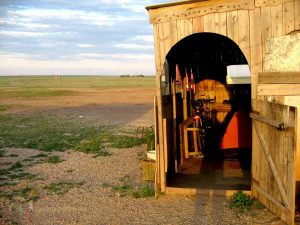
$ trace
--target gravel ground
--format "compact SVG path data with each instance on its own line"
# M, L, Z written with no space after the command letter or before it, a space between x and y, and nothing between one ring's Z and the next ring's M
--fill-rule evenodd
M2 198L2 203L0 224L87 224L165 224L200 224L223 225L230 224L234 225L261 224L281 224L279 219L266 210L244 214L240 214L228 208L228 199L221 197L185 196L165 196L145 198L136 198L129 196L123 197L111 190L113 186L120 185L122 178L129 177L131 184L137 187L141 182L141 173L139 161L137 157L138 153L144 151L146 145L137 148L125 149L109 149L111 156L94 158L90 155L71 151L60 153L51 153L59 156L63 161L57 164L40 163L32 165L27 165L25 171L39 176L37 179L21 181L17 186L5 188L14 189L29 186L34 187L41 197L36 201L21 203L17 201L13 203ZM63 195L52 193L47 193L43 187L57 181L85 182L82 186L73 188ZM7 154L19 154L18 161L41 153L40 151L25 149L6 149ZM0 162L6 161L10 157L2 157Z
M138 187L142 184L140 164L138 157L139 153L145 151L146 146L127 149L108 149L112 156L95 158L91 155L73 151L63 152L53 152L48 154L59 156L63 161L56 164L38 163L38 157L33 161L22 162L23 160L45 152L29 149L4 149L7 155L16 153L19 157L0 157L0 169L4 169L20 160L24 166L24 172L37 176L33 178L20 180L16 185L0 187L0 194L15 190L30 187L29 196L40 196L36 201L24 201L24 197L19 197L11 201L6 198L0 197L0 224L26 224L30 225L47 224L60 225L82 224L86 225L99 224L119 225L124 224L159 224L166 225L181 224L226 225L269 224L278 225L283 223L266 209L257 210L242 214L228 208L228 199L222 197L184 196L166 196L143 198L136 198L129 196L122 197L119 193L113 191L113 187L123 184L124 177L128 180L133 187ZM100 91L98 90L85 91L82 96L60 97L45 99L20 100L14 99L1 100L3 104L10 104L18 106L10 109L9 113L33 113L37 112L82 120L87 123L112 124L120 126L151 126L153 122L153 96L156 90L150 89ZM62 195L47 191L44 187L57 182L67 182L78 184ZM0 184L4 184L5 180L0 180Z

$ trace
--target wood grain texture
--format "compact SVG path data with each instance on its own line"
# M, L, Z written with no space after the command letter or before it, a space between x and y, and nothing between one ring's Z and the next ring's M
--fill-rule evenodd
M241 49L245 56L247 60L248 64L251 64L251 60L250 41L250 25L249 14L248 10L239 10L238 13L238 41L237 43Z
M232 12L227 12L227 36L236 43L238 43L238 27L239 29L238 20L238 12L236 11L230 11Z
M262 71L262 63L263 59L262 54L262 44L261 23L261 12L260 8L257 8L257 9L249 11L250 23L250 42L251 62L250 66L251 74L251 88L252 98L256 98L257 88L258 73Z
M298 30L300 30L300 2L299 0L295 0L294 3L294 7L295 17L294 15L295 21L295 28L296 32Z
M257 87L257 95L260 96L270 95L277 96L299 96L300 94L300 84L259 84Z
M204 32L204 26L203 17L196 17L192 19L193 25L193 33L199 33Z
M214 1L193 2L195 3L188 2L185 4L175 5L167 7L163 7L155 9L150 9L149 11L150 23L154 24L157 23L161 23L166 21L175 20L186 18L191 18L203 16L208 14L215 13L227 12L236 10L241 9L255 9L254 0L243 0L245 1L233 0L228 1L220 0L212 0Z
M272 23L271 12L271 8L269 7L262 7L261 10L261 18L262 18L261 22L261 26L262 44L262 51L263 49L262 55L264 59L266 52L266 47L265 47L267 40L269 40L272 36Z
M284 131L280 131L269 125L256 120L254 125L256 132L253 133L253 155L255 160L252 160L253 165L252 172L253 181L252 190L253 195L273 212L289 225L294 224L295 196L295 157L296 153L295 144L295 129L288 129ZM284 123L293 124L295 125L296 113L295 108L278 104L270 103L258 100L253 100L253 110L262 116L271 120L283 121Z
M286 2L290 2L292 0L255 0L255 6L257 7L272 6L281 4Z
M284 35L283 20L283 7L281 3L280 5L274 6L271 7L271 11L272 25L272 37L279 37L283 35Z
M292 2L287 2L283 3L283 18L284 34L288 34L293 31L295 30L295 14L294 7L295 9L294 2L295 1L290 1Z
M259 73L258 78L258 83L261 84L300 84L300 72L262 72L264 73ZM300 89L299 92L300 94Z

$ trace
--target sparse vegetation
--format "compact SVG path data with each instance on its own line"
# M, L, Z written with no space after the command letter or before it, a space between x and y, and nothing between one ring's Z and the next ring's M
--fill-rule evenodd
M121 184L112 187L112 191L113 191L119 194L120 197L129 196L136 198L144 198L151 197L155 195L155 193L154 189L151 184L147 183L145 183L137 187L134 187L132 183L130 182L130 178L128 175L123 177L120 180Z
M9 169L0 169L0 176L7 175L9 174Z
M153 197L155 195L155 191L152 185L147 183L145 183L141 185L138 189L138 190L133 192L132 195L133 197L138 198L144 198Z
M81 126L69 120L62 120L53 116L33 115L29 116L13 115L0 115L0 139L4 140L0 143L0 147L12 147L29 148L47 151L64 151L68 149L74 149L82 152L95 154L95 156L107 156L109 155L104 146L116 148L130 148L134 146L138 146L153 141L154 136L153 133L146 133L143 137L139 137L129 133L113 135L117 132L114 127L99 126L99 127L85 125ZM29 158L38 158L47 157L46 154L40 154ZM67 133L69 135L63 135Z
M26 180L31 180L37 177L36 175L30 173L22 172L20 173L10 174L9 175L8 174L9 178L13 179Z
M48 154L42 153L37 155L31 156L28 158L43 158L48 157Z
M0 112L2 112L8 110L10 107L11 106L5 105L0 105Z
M229 207L232 209L236 209L240 212L244 212L249 210L254 207L257 208L261 208L263 207L261 203L254 199L250 196L246 194L241 191L238 191L232 196L229 203Z
M0 157L4 157L5 155L5 151L0 149Z
M58 157L60 156L53 155L52 156L48 156L44 161L44 162L49 163L50 163L54 164L59 163L63 161Z
M18 201L23 203L24 202L35 201L39 199L39 194L37 190L31 187L26 187L24 188L18 189L8 192L0 192L0 197L3 197L13 201Z
M79 144L76 148L76 150L82 152L90 154L95 154L95 156L108 156L109 154L101 144L100 138L98 137L93 137L84 140L79 143Z
M10 168L11 170L15 170L19 169L23 167L23 164L19 161L17 161L17 162L13 164Z
M18 183L12 182L4 182L0 184L0 187L5 187L14 186Z
M47 151L62 151L74 148L79 142L100 132L101 128L85 126L82 127L70 121L60 119L53 116L33 115L29 116L13 115L0 115L0 139L4 141L0 142L0 147L12 147L29 148ZM66 133L71 135L63 135Z
M74 188L78 188L82 186L86 182L82 182L64 181L59 181L61 182L57 182L51 183L51 184L44 187L45 191L46 189L48 193L54 193L58 195L62 195L66 193L71 189Z
M136 137L132 136L124 135L112 135L110 140L111 142L112 143L108 146L115 148L130 148L132 147L141 145L145 143L145 142L146 141L141 138Z
M9 154L8 157L18 157L20 155L16 154Z

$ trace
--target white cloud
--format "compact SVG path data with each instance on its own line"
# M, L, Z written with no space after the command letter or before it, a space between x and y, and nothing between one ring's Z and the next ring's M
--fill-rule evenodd
M85 44L81 43L82 44L77 44L77 47L82 48L92 48L97 46L95 45L89 44Z
M113 47L123 49L152 49L155 48L151 45L146 45L130 44L116 44L114 45L113 46Z
M129 4L133 1L129 0L101 0L102 3L111 4Z
M18 31L10 31L0 30L0 35L6 36L17 37L37 37L54 36L60 36L64 35L63 33L59 32L36 32Z
M70 20L79 21L85 23L101 26L111 26L118 22L127 21L141 21L146 19L142 17L132 16L114 16L104 13L93 11L74 10L66 9L52 9L30 8L25 9L21 9L13 11L13 10L8 11L8 14L13 17L24 17L32 21L40 19L51 19Z
M142 3L138 3L124 4L123 3L122 8L124 8L137 13L142 13L146 14L147 12L147 10L145 8L145 3L141 2Z
M134 37L131 39L135 41L137 40L141 40L147 42L154 43L154 39L153 35L138 35Z
M0 55L0 73L4 75L41 75L39 74L48 75L58 74L83 75L110 75L133 74L137 74L154 75L154 60L150 59L138 58L132 61L124 61L108 59L92 59L70 60L34 60L27 57L7 57L4 55Z
M139 60L154 60L154 56L150 54L109 54L91 53L81 53L76 56L72 57L74 58L74 57L80 60L89 59L107 59L124 60L134 60L132 61Z
M59 27L59 26L55 24L43 23L33 23L30 19L20 18L7 18L5 19L0 19L0 24L7 25L21 26L28 29L44 29L55 28Z

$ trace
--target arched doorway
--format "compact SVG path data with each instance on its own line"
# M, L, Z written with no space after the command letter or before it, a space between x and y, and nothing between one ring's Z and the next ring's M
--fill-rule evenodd
M250 73L247 60L241 50L233 41L226 37L215 33L197 33L183 39L173 46L167 55L161 80L162 100L165 117L173 120L172 126L168 131L168 145L174 149L168 152L167 173L167 186L194 188L214 189L251 190L251 122L249 115L251 108L251 90Z

